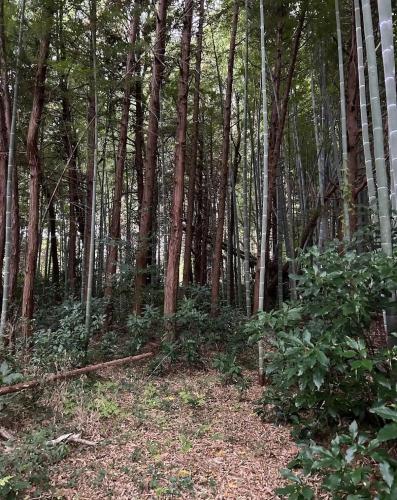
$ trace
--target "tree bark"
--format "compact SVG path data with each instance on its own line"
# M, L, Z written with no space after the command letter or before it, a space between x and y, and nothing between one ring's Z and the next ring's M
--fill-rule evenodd
M157 147L159 126L160 98L160 92L164 68L166 28L167 0L159 0L156 16L156 29L151 84L151 91L149 105L149 116L146 149L146 153L144 163L144 188L143 190L136 264L135 295L133 308L134 314L140 314L142 309L143 291L147 277L147 264L150 246L151 232L153 223L152 219L155 211L153 205L155 189L156 173Z
M215 243L212 269L211 308L212 315L216 315L218 311L218 307L221 267L222 261L222 249L225 214L225 203L226 199L229 157L230 135L231 123L231 104L233 84L233 76L235 53L236 37L239 9L239 1L235 0L234 3L228 61L227 80L226 87L225 100L223 110L223 137L222 152L220 170L220 179L218 209L218 217L216 229Z
M126 76L124 82L124 91L121 121L120 119L119 140L116 161L115 185L110 227L109 236L109 243L106 266L105 297L110 300L112 293L112 284L114 276L116 272L118 255L118 247L121 234L120 229L121 206L124 182L124 171L126 158L128 125L130 111L132 84L132 78L134 74L135 66L135 46L140 16L136 3L131 21L129 37L130 49L127 56L126 65ZM111 319L111 306L109 302L107 314L107 324Z
M175 314L177 302L177 294L179 279L179 265L182 235L182 219L184 188L184 177L186 153L185 151L186 143L187 117L187 101L189 86L189 71L190 57L191 35L193 11L193 0L185 0L184 9L184 21L181 41L180 72L178 88L177 109L177 118L176 141L174 161L175 166L174 175L174 186L171 219L170 237L169 241L167 269L164 291L164 316L166 319ZM172 327L169 330L170 338L173 339L175 332ZM173 325L170 321L169 325Z
M349 51L347 86L347 110L347 131L348 153L348 181L352 191L352 204L350 214L350 227L352 234L357 230L357 199L355 187L357 181L359 166L359 146L360 132L358 124L359 120L360 105L359 98L358 74L357 48L354 15L354 8L353 14L351 30L350 53Z
M196 177L198 144L200 123L199 122L200 100L201 64L202 55L203 35L204 13L204 0L200 0L199 11L199 22L196 40L196 56L194 82L194 94L193 113L192 120L193 124L190 167L189 172L189 180L187 200L186 227L183 272L183 286L187 286L191 280L192 272L191 254L192 250L193 232L193 222L195 198Z
M41 168L41 161L38 146L38 134L44 106L45 96L45 84L47 69L47 61L49 52L50 36L50 32L51 26L48 26L47 30L43 35L40 41L38 53L37 66L33 91L33 101L27 136L27 158L30 172L29 191L29 220L27 234L27 248L25 274L22 303L22 331L25 338L29 337L31 333L31 321L33 317L34 305L34 283L37 260L39 240L38 223L39 225L39 200ZM49 25L52 25L53 11L47 13L48 17Z

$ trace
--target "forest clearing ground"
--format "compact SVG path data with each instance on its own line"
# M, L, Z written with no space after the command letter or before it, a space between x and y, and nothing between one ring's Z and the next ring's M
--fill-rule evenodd
M100 378L84 378L59 385L42 396L39 403L52 410L52 416L41 421L40 425L56 429L55 439L64 432L81 432L83 438L98 442L95 447L71 444L67 457L52 467L50 472L52 491L50 498L79 499L107 498L128 499L167 498L263 499L277 498L272 490L282 484L279 469L286 466L297 452L288 427L264 423L253 412L254 401L259 398L262 390L256 383L254 372L244 372L252 382L242 397L236 387L221 385L217 371L176 370L165 377L148 379L143 367L125 368L100 371ZM37 426L33 419L27 426Z

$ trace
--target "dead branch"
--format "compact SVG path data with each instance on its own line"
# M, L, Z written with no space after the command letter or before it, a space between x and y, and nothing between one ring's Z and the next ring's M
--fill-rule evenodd
M0 387L0 396L13 393L19 392L21 391L61 380L65 380L102 369L121 365L145 359L153 356L153 352L148 352L142 354L114 360L71 370L69 371L48 375L39 380L38 379L24 382L9 386Z
M46 442L47 445L54 446L62 442L72 442L89 446L96 446L97 442L90 441L85 439L81 438L81 433L68 433L63 435L62 435L55 439Z
M15 436L6 429L4 427L0 427L0 437L8 441L12 441L15 440Z

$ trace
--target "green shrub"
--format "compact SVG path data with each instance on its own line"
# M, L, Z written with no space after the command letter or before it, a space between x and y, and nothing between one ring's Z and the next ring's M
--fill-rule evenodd
M54 464L63 459L68 454L68 446L65 444L60 444L56 446L51 446L45 443L52 437L49 429L43 429L34 432L21 438L15 446L8 452L0 454L0 497L6 499L20 498L25 490L33 488L35 494L34 497L39 497L41 492L48 490L50 482L49 470L49 466Z
M357 422L353 421L350 426L347 434L336 435L328 447L320 446L312 442L308 445L303 445L297 458L289 464L289 468L283 471L284 477L289 480L289 484L277 490L277 494L293 499L314 498L314 492L307 484L306 478L311 474L316 474L321 480L321 489L332 494L332 498L393 500L397 495L397 461L390 456L382 447L382 443L395 438L395 433L388 434L383 429L378 433L377 437L372 439L367 435L359 432ZM300 474L294 474L291 470L297 467L301 469Z
M378 399L384 376L378 369L389 371L392 353L386 349L375 354L368 352L363 333L368 330L374 315L379 314L387 302L391 291L397 288L397 267L394 260L377 251L361 254L351 250L342 255L336 245L332 245L320 255L318 249L311 249L300 258L301 274L295 277L298 281L298 293L302 300L300 306L284 304L280 310L260 314L245 327L246 333L251 335L251 342L255 342L264 337L271 346L266 356L266 372L269 377L270 387L264 394L258 409L260 413L266 414L269 404L280 406L287 415L311 409L315 417L339 419L342 415L363 419L367 409Z
M80 365L86 357L86 345L87 337L85 325L85 312L84 307L81 303L67 302L57 308L58 313L58 317L48 328L36 330L33 336L33 346L32 361L34 365L48 369ZM103 322L103 317L101 308L102 304L100 301L96 301L92 318L92 325L91 332L101 331Z

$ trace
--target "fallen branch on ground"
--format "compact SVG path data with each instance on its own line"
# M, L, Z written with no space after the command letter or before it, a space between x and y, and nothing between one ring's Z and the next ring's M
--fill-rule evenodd
M15 438L13 434L8 431L8 430L3 427L0 427L0 437L8 441L13 441Z
M72 442L89 446L96 446L97 442L90 441L85 439L81 438L81 433L73 434L75 433L68 433L63 435L62 435L55 439L46 442L47 445L54 446L62 442Z
M47 383L51 383L56 381L69 379L81 375L103 369L133 362L148 358L153 356L153 352L149 352L141 354L114 360L71 370L70 371L53 374L44 377L40 380L33 380L16 384L15 385L0 387L0 396L13 393L19 392L23 390L30 389Z

